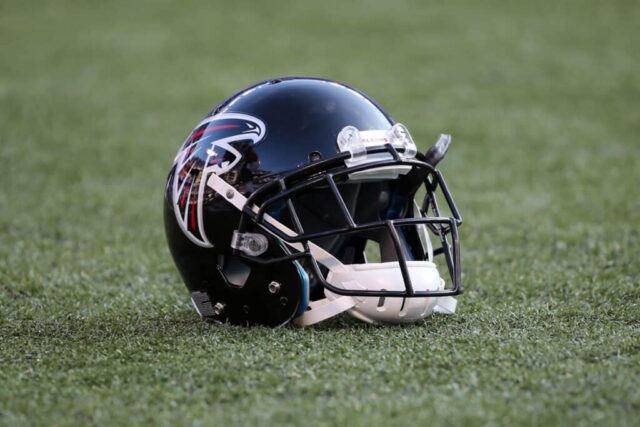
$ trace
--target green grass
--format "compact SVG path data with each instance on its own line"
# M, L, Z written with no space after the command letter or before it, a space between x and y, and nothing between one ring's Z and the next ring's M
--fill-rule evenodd
M636 425L640 416L640 55L640 8L636 1L484 2L283 2L154 2L0 1L0 425L389 425L399 426L552 425ZM193 312L164 242L161 207L165 175L181 140L212 105L240 87L269 76L318 75L345 81L366 91L409 128L424 149L443 131L454 133L454 145L442 168L466 221L461 230L465 292L455 317L434 317L412 327L371 327L345 317L306 330L246 328L201 323Z

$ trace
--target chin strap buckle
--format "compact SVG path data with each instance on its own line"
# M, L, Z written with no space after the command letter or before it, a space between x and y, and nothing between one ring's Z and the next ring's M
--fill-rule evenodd
M232 237L230 246L234 249L239 250L250 256L259 256L268 250L268 240L264 235L257 233L241 233L235 230Z

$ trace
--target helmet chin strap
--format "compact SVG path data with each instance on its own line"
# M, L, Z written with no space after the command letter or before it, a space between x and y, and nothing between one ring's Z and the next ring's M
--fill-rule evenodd
M309 303L309 310L294 319L294 324L302 327L314 324L335 316L356 306L359 302L357 297L339 296L332 294L333 298L326 298ZM247 198L213 172L207 180L207 186L223 197L237 209L241 212L245 206ZM308 241L308 247L315 260L331 271L342 272L349 269L343 263L321 247ZM447 296L445 297L437 297L433 311L446 314L454 314L457 302L453 297ZM297 236L295 232L266 213L263 219L284 233L292 237ZM290 243L285 241L286 244L299 251L304 251L303 245L299 243ZM259 208L252 206L252 210L257 213Z

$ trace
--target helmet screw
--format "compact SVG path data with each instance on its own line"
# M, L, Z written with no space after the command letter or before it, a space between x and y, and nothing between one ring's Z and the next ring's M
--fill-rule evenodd
M221 302L217 302L213 307L213 313L215 316L219 316L223 314L225 310L226 306L225 304Z
M244 305L242 309L244 313L245 314L249 314L250 309L248 305Z
M281 286L280 283L276 282L277 281L273 281L268 285L268 289L271 294L277 294L280 290Z
M249 247L252 251L257 252L259 252L261 248L260 242L259 242L256 240L251 240L249 243Z
M226 193L226 197L229 199L233 198L234 194L234 191L232 190L228 190Z
M282 306L286 306L288 302L288 298L287 298L283 296L283 297L280 298L280 302Z
M319 161L322 157L321 153L317 151L314 151L309 154L309 159L311 162L315 162Z

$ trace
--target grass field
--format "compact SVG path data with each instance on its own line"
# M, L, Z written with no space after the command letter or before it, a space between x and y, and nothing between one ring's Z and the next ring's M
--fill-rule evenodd
M547 425L637 426L640 418L640 29L640 7L636 1L342 2L164 2L0 1L0 425L383 425L406 426ZM466 221L461 230L465 292L455 317L434 317L413 327L372 327L344 317L307 330L246 328L201 323L192 309L164 242L161 209L164 180L180 141L212 105L239 88L269 76L320 75L346 82L366 91L409 128L424 150L442 131L453 133L455 142L442 168Z

